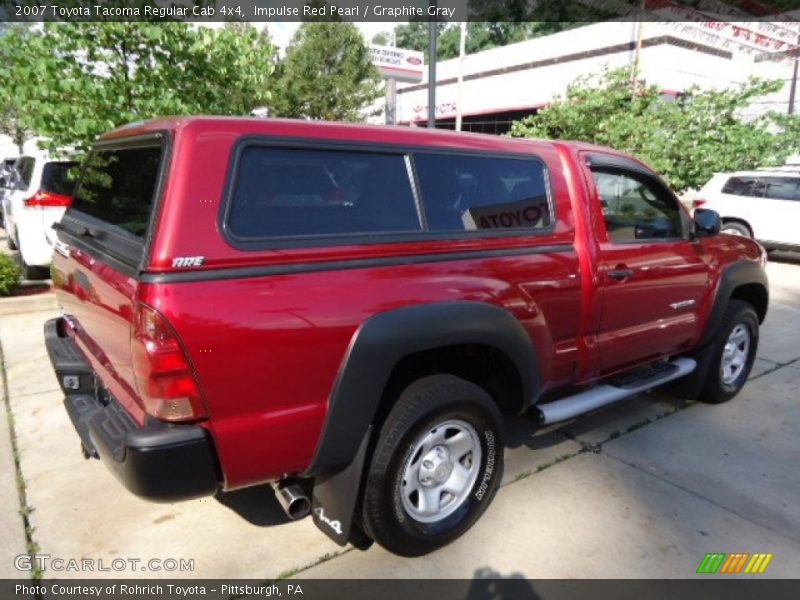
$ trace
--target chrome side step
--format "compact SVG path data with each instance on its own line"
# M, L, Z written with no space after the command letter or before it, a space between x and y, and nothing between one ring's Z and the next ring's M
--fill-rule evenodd
M542 425L566 420L590 411L615 402L684 376L694 371L697 365L695 360L687 358L679 358L673 361L648 370L644 377L624 376L618 383L600 385L580 393L536 406Z

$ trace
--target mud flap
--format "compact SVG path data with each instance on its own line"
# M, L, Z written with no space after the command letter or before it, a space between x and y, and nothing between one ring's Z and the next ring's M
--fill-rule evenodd
M364 533L354 524L355 512L360 495L360 488L367 449L373 428L370 424L352 462L340 472L319 476L315 479L312 496L312 518L316 526L339 545L343 546L350 542L359 547L369 544Z
M678 398L695 400L699 395L705 383L708 376L715 347L714 344L707 344L704 348L689 355L687 355L697 361L697 365L694 371L686 376L669 383L665 386L665 390Z

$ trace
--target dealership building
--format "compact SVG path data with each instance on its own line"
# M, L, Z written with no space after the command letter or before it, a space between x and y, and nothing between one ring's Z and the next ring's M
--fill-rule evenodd
M500 134L505 133L513 121L534 113L566 91L567 86L579 77L599 73L605 68L632 67L638 59L641 75L648 83L657 85L667 100L673 99L695 85L705 89L730 87L753 76L787 81L781 93L760 99L750 107L754 114L769 109L787 112L798 23L736 23L707 21L703 22L603 22L469 55L463 59L462 84L458 82L460 58L438 62L436 70L436 127L455 127L457 107L461 107L464 130ZM396 119L399 124L424 125L428 117L427 72L420 83L397 83Z

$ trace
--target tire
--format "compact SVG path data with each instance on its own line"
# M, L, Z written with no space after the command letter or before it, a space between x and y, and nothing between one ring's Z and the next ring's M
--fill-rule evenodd
M10 234L9 234L7 238L7 246L9 250L13 251L17 250L17 245Z
M388 550L402 556L421 556L450 543L469 529L484 512L497 492L503 471L503 447L501 417L493 399L482 388L452 375L440 374L419 379L406 388L400 395L381 428L365 484L362 514L362 521L366 534ZM425 505L425 500L435 498L439 505L434 508ZM452 458L459 452L460 458Z
M720 232L745 237L752 238L752 234L748 226L743 223L734 221L729 221L722 224Z
M49 278L49 268L38 266L34 266L28 265L23 262L23 271L22 275L24 279L33 281L34 280L41 280Z
M707 376L698 399L706 403L715 404L726 402L738 394L746 382L753 364L757 350L759 334L759 325L756 313L751 304L731 298L726 309L713 352ZM738 353L734 352L735 347Z

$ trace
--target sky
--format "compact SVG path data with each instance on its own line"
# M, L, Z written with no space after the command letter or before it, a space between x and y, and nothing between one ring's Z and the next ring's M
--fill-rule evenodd
M270 22L267 26L273 41L283 52L290 41L300 22ZM366 42L370 42L373 36L378 33L383 31L388 32L392 31L397 22L364 22L356 24L364 37Z
M301 22L272 22L268 23L258 22L251 22L251 24L259 30L266 26L274 42L278 47L282 56L291 39ZM360 30L368 44L374 35L381 32L391 32L397 24L401 24L401 22L394 21L392 22L363 22L355 23L356 27ZM203 24L212 28L224 27L224 23L220 22L212 22Z

